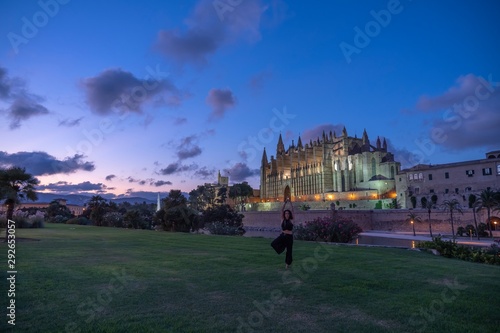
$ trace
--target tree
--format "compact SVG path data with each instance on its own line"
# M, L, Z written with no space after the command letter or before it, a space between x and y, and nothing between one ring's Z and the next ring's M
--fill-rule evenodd
M14 211L15 205L24 200L36 201L38 198L36 191L36 187L39 183L39 180L28 173L26 173L25 168L17 167L12 167L7 169L0 169L0 199L5 200L4 203L7 207L7 213L6 215L7 221L12 219ZM8 233L6 228L6 241L8 238Z
M161 225L162 229L166 231L188 232L197 230L199 221L198 212L187 206L187 200L180 190L171 190L167 198L164 199L163 209L156 213L155 218L156 222Z
M489 232L489 236L492 237L491 222L491 210L499 205L499 193L492 190L488 188L488 189L484 190L480 193L476 203L477 203L478 210L487 209L487 223Z
M479 209L477 200L477 196L473 194L472 193L469 197L469 207L472 208L474 220L475 229L478 240L480 240L480 234L478 231L477 219L476 214L477 213Z
M425 199L425 205L422 206L422 208L427 209L428 215L428 220L430 235L431 239L433 236L432 232L431 219L431 211L436 208L434 201ZM424 200L422 200L422 205L424 202Z
M54 222L57 220L56 219L63 223L70 219L74 216L70 210L66 205L62 204L61 204L59 200L52 200L46 210L45 215L46 220L50 222ZM57 219L56 216L60 216Z
M416 236L415 229L415 223L417 222L421 222L421 220L420 216L418 216L413 212L409 211L411 212L407 215L408 217L406 220L406 221L411 223L413 230L413 235Z
M99 195L95 196L92 196L88 203L87 202L87 207L83 215L91 220L95 226L102 226L106 224L104 220L104 215L110 211L108 208L107 200Z
M202 227L207 227L211 233L216 234L238 235L242 235L244 233L242 221L244 216L236 211L227 204L223 204L207 208L203 213L201 218L202 222Z
M442 205L443 209L444 210L450 213L450 219L452 230L452 234L453 240L455 243L455 238L454 223L453 214L455 211L461 213L459 214L463 214L462 208L460 204L456 199L451 199L453 200L445 200Z
M238 205L240 209L240 210L244 210L245 204L247 201L248 197L252 195L253 194L253 190L251 186L246 182L242 182L244 183L237 183L230 187L229 193L229 197L235 201L237 207Z

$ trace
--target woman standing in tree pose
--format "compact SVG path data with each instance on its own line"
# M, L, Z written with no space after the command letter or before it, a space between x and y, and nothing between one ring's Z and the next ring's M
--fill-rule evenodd
M293 216L293 206L290 200L286 198L282 210L282 221L281 226L282 232L284 236L284 242L286 246L286 254L285 261L286 265L285 268L288 269L292 262L293 237L293 222L292 224ZM290 205L291 210L285 208L287 201Z

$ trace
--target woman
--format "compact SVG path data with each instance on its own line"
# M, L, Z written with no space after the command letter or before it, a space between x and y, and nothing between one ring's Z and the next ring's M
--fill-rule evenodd
M282 208L282 221L281 226L284 243L286 247L286 251L285 262L286 264L285 268L288 269L292 262L293 237L293 207L290 201L287 198ZM290 204L291 210L287 209L285 211L285 207L288 201Z

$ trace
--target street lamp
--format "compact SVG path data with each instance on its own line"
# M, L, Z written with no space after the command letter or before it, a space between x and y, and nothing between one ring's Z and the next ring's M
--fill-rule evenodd
M413 235L416 236L415 231L414 222L412 219L411 222L413 231Z

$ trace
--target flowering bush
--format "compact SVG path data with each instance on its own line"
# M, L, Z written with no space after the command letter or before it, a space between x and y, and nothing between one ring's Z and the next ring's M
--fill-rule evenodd
M342 243L350 243L362 230L357 224L349 220L344 220L334 219L330 217L324 217L322 218L317 218L311 221L307 221L303 224L296 226L294 234L295 239L313 241L320 241Z

